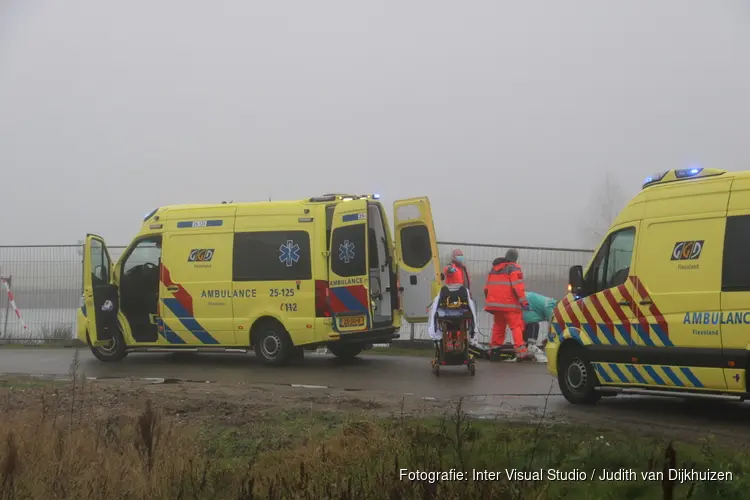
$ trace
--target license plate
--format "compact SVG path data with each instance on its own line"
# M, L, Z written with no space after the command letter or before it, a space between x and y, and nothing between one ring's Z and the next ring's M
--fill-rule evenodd
M354 316L352 317L341 317L339 323L340 327L356 327L365 325L365 316Z

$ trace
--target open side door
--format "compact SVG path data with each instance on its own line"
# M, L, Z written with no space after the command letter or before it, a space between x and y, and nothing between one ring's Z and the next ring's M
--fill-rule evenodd
M118 287L111 283L113 265L104 240L97 235L87 234L84 251L83 268L84 302L86 308L88 321L88 334L92 346L106 346L112 339L117 331L117 318L119 307Z
M427 197L394 201L394 217L396 252L399 279L402 290L402 310L406 319L412 323L426 322L428 318L428 310L438 292L441 281L438 248L429 201Z
M342 334L370 329L372 324L372 305L369 292L369 260L367 199L340 202L335 205L331 227L331 237L329 257L329 301L333 319L333 329Z

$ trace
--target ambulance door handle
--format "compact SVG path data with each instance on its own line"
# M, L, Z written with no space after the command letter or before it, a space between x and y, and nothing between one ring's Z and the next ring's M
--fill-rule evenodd
M179 290L179 287L177 286L169 286L168 285L167 290L171 292L175 292Z
M625 301L623 302L619 302L618 305L623 306L630 306L630 302Z
M649 300L643 300L639 302L641 306L642 305L653 305L653 301Z

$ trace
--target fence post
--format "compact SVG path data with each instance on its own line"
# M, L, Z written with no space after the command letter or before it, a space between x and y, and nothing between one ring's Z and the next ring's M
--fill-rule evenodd
M410 323L410 341L414 341L415 337L415 327L414 323Z

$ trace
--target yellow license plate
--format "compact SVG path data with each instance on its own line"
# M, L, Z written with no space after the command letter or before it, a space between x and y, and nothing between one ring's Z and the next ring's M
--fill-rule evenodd
M341 317L339 323L340 327L356 327L365 325L365 316L354 316L352 317Z

